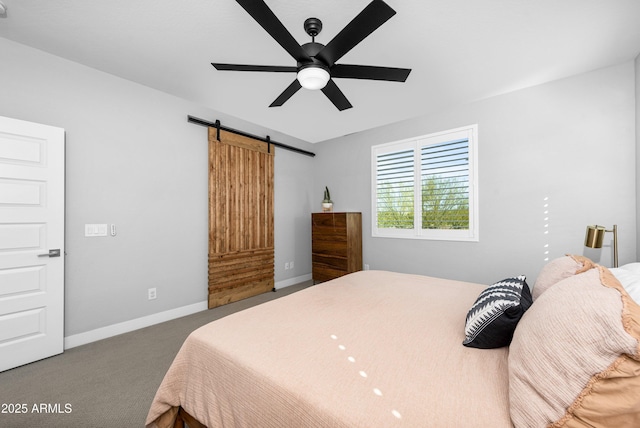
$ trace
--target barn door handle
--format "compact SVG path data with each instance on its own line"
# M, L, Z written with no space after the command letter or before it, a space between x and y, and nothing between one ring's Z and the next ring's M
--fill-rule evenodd
M43 254L39 254L38 257L60 257L60 249L50 249L48 253Z

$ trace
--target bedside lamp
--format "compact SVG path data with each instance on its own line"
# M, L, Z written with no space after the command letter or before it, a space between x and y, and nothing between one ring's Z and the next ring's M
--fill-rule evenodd
M589 248L601 248L603 243L604 236L606 232L613 232L613 248L614 254L613 267L618 268L618 257L617 234L617 225L613 225L613 229L609 230L602 226L595 225L591 225L587 227L585 238L585 246Z

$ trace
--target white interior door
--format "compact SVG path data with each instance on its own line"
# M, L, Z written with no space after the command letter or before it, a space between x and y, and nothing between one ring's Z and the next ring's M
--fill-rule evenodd
M63 352L64 338L64 129L0 117L0 372L5 370Z

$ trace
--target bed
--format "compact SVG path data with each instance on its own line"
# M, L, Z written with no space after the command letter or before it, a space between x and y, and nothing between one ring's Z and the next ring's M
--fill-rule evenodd
M539 409L534 392L529 391L531 379L525 380L523 390L513 390L514 380L510 350L515 345L484 349L462 345L467 335L470 309L476 305L487 285L415 275L378 271L365 271L347 275L231 315L197 329L186 340L157 391L146 421L148 428L181 426L186 419L188 426L231 427L480 427L546 426L547 422L564 421L562 426L582 426L565 423L586 420L571 405ZM614 362L625 357L623 366L632 382L640 379L640 322L625 326L620 322L622 352L617 352ZM589 272L601 279L604 269L569 256L571 274L555 278L561 283ZM640 320L640 307L624 294L622 285L607 276L607 281L615 283L612 294L614 302L620 301L620 308ZM640 383L630 384L632 399L621 412L640 427ZM527 347L528 337L511 332L520 353L532 352ZM524 415L513 415L514 394L521 396ZM550 413L545 423L529 424L527 418L542 420L541 412ZM538 304L536 300L518 322L522 323ZM533 403L533 415L527 414L528 403ZM615 363L606 362L606 370Z

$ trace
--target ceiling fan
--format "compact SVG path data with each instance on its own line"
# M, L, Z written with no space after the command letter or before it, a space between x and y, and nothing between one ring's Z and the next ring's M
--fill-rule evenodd
M297 62L297 66L278 66L211 63L218 70L269 72L293 72L297 74L297 78L277 97L269 107L281 106L302 87L313 90L320 89L340 111L353 107L335 83L332 78L345 78L405 82L411 69L360 65L336 64L339 59L394 15L396 12L382 0L374 0L326 45L315 42L315 38L322 29L322 22L316 18L308 18L304 23L305 30L313 40L309 43L300 45L266 4L261 0L236 0Z

